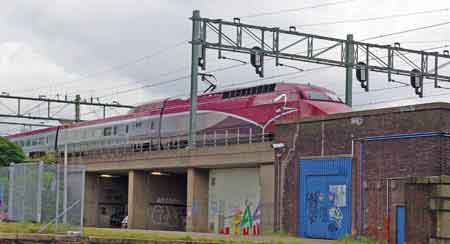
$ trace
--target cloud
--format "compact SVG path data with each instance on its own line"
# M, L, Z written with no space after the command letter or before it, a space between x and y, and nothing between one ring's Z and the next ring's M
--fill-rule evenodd
M186 93L189 86L189 79L150 88L137 89L142 86L169 80L189 74L190 49L187 43L191 35L191 23L188 19L194 9L200 9L202 16L214 18L227 18L264 12L315 5L329 1L322 0L294 1L252 0L247 1L233 0L161 0L139 1L102 0L84 1L75 0L55 1L40 1L18 0L3 2L0 18L0 78L8 81L5 86L11 93L37 96L39 92L49 95L80 93L83 97L100 96L134 88L132 92L105 97L107 101L117 100L123 103L140 103L158 98ZM446 0L420 1L409 1L406 6L402 0L380 0L376 2L365 0L357 0L344 4L296 12L252 18L242 18L242 22L284 28L294 25L388 15L449 7ZM447 21L450 17L448 12L369 22L308 27L302 27L301 31L343 38L349 33L353 33L357 41L364 38ZM403 46L419 49L442 44L412 43L406 42L448 39L449 26L377 39L374 43L391 44L396 41L401 41ZM334 90L339 94L344 93L344 69L334 68L324 71L304 74L293 80L282 79L278 81L305 82L321 85ZM393 89L382 92L362 93L355 80L354 95L354 104L361 104L414 95L410 88ZM223 72L216 72L219 87L257 78L249 65ZM388 83L385 75L372 74L371 89L393 87L398 84ZM237 64L229 61L217 60L215 52L209 51L208 68L212 69ZM266 76L294 71L267 65ZM143 56L153 54L159 50L165 50L162 54L151 56L140 62L132 62ZM427 95L443 92L430 87L425 91ZM317 65L297 62L297 67L310 68ZM247 56L226 54L246 61ZM117 65L129 63L125 68L116 69ZM429 100L446 100L446 95ZM186 45L174 47L182 41L186 41Z

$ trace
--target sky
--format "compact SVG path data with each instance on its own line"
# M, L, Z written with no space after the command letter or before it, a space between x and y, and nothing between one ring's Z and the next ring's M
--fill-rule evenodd
M34 96L44 95L54 98L66 95L71 99L78 93L84 98L99 97L101 102L117 101L123 104L137 105L157 99L189 94L190 50L189 42L192 24L189 19L194 9L199 9L202 17L230 20L236 16L241 17L241 22L258 25L285 28L296 26L299 31L345 39L347 34L353 34L355 40L362 40L366 38L450 21L450 3L446 0L410 1L398 0L317 0L295 1L251 0L247 1L237 0L220 1L216 0L92 0L88 1L70 0L18 0L3 2L0 11L0 92L7 92L11 95ZM417 99L411 87L396 88L399 84L387 82L387 75L371 74L371 87L374 91L365 94L355 79L353 85L353 109L357 110L438 101L449 102L450 91L425 85L425 98ZM333 68L312 72L304 72L294 76L259 81L251 66L243 65L229 70L213 72L217 79L218 89L247 81L254 81L250 85L277 82L308 83L329 88L343 97L345 90L345 71L341 68ZM435 51L443 51L450 42L450 24L432 28L375 39L368 42L380 44L392 44L397 41L404 47L420 50L443 46ZM209 71L240 64L229 60L218 60L216 51L208 51L207 62ZM275 67L271 61L266 61L266 77L297 71L284 67ZM369 21L357 21L335 24L323 23L415 13L426 10L428 13ZM92 119L100 116L102 112L83 107L83 119ZM20 126L0 125L0 132L4 134L25 129ZM8 113L14 104L0 99L0 113ZM307 63L289 62L292 66L308 69L322 66ZM55 105L51 109L64 115L73 112ZM44 107L38 107L29 111L34 115L45 114ZM247 61L247 55L226 54L227 56ZM125 112L117 109L107 111L111 115ZM408 77L396 77L396 80L408 82ZM450 66L442 72L450 74ZM200 89L206 88L206 84L200 84ZM391 87L395 89L376 90Z

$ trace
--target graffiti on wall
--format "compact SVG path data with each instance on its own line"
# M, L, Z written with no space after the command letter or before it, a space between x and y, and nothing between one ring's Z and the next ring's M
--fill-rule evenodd
M329 192L322 192L318 191L312 192L308 192L306 196L307 198L307 215L309 223L311 224L319 222L327 224L328 232L337 232L342 226L342 222L344 218L341 208L346 207L346 185L329 185Z
M221 200L219 204L215 201L212 201L213 205L213 210L217 215L219 219L219 224L218 228L220 234L231 235L261 235L261 204L254 204L247 200L242 204L236 204L230 203L231 208L227 208L228 210L227 212L218 210L223 210L223 207L216 207L219 206L224 206L225 201Z
M166 197L159 197L155 203L151 203L150 210L150 221L152 225L156 225L162 228L170 230L183 230L185 226L186 222L186 204L183 202L177 199Z
M217 169L210 171L208 209L208 215L209 231L227 235L259 235L261 232L261 211L262 207L260 203L261 199L260 195L261 191L260 177L258 168L241 168L237 169Z

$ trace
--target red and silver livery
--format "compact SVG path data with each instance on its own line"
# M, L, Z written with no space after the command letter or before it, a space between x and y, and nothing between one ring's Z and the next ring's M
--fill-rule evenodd
M316 86L300 84L277 83L211 93L198 96L197 137L198 143L204 143L211 140L219 141L226 137L231 138L250 138L247 136L270 134L274 131L274 123L282 119L287 119L317 116L350 111L350 107L344 104L332 91ZM175 145L181 147L186 146L190 99L166 99L141 105L127 114L108 118L77 123L67 126L61 126L19 133L7 137L22 146L28 155L33 156L56 150L63 151L64 144L68 146L69 152L78 152L127 144L139 143L149 150Z

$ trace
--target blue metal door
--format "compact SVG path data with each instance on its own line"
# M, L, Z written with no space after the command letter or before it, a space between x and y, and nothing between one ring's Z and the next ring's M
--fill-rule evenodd
M405 207L397 207L396 210L396 225L397 233L396 240L396 244L404 244L405 236Z
M299 235L304 237L330 239L339 239L350 233L351 229L351 172L352 158L322 158L320 159L309 159L300 161L300 192L299 207L300 211L299 228Z

